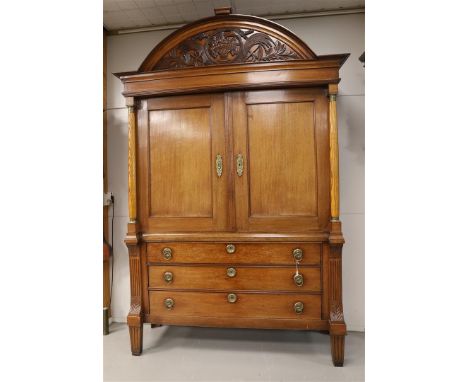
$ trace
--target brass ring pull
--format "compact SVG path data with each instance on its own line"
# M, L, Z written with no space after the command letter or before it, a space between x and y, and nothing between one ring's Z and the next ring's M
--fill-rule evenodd
M173 299L171 298L167 298L164 300L164 304L166 308L170 310L174 307L175 303Z
M231 293L227 295L227 299L229 303L235 303L237 300L237 295L233 293Z
M301 314L303 313L304 305L302 302L298 302L294 303L294 310L296 314Z
M302 287L304 282L304 279L302 274L295 274L293 278L296 285L300 287Z
M226 272L228 277L232 277L231 278L236 276L236 272L237 273L235 268L231 267L229 269L228 267Z
M226 249L227 253L231 254L235 252L236 248L234 244L228 244L226 247Z
M303 253L302 249L298 248L297 248L293 250L293 256L296 261L301 261L303 257Z
M173 273L168 271L169 272L165 272L163 276L164 280L168 283L171 283L173 280Z
M171 248L165 247L167 248L163 248L162 252L164 259L169 260L172 258L172 252Z

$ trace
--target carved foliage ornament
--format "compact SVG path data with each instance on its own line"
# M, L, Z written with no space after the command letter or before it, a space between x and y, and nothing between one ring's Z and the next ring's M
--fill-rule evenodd
M181 68L239 63L255 63L264 62L297 60L302 58L285 43L262 32L257 32L250 29L218 29L200 33L188 39L181 43L164 55L156 65L154 69L174 69Z

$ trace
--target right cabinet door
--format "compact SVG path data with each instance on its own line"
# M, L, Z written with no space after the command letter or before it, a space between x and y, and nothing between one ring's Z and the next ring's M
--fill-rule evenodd
M314 231L326 229L329 215L329 149L328 126L328 101L325 89L299 89L243 92L233 93L232 98L234 149L236 224L239 231L251 232L304 231Z

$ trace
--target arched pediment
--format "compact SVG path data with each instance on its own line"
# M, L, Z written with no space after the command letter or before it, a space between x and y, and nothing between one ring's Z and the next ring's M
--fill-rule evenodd
M240 15L216 15L216 16L203 19L187 25L171 34L167 37L153 49L140 66L138 73L160 70L213 66L231 64L277 62L297 60L314 60L318 58L306 44L289 30L276 23L259 17Z

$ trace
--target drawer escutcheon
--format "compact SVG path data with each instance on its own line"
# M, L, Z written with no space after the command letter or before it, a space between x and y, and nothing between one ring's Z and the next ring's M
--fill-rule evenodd
M228 277L235 277L237 272L235 268L231 267L229 269L228 267L226 273Z
M299 248L295 248L297 249L294 249L292 255L293 253L293 258L297 261L301 261L303 257L303 250Z
M236 248L234 244L228 244L227 246L226 244L226 249L227 253L231 254L235 252Z
M163 276L164 280L168 283L171 283L173 280L173 273L168 271L169 272L165 272Z
M293 278L296 285L300 287L302 287L304 283L304 278L302 274L295 274Z
M299 302L301 301L294 303L294 310L296 314L302 314L304 309L304 305L303 302Z
M162 252L164 259L169 260L172 258L172 249L167 247L165 248L163 248Z
M164 300L164 304L167 309L170 310L174 307L175 303L173 299L171 298L167 298Z

